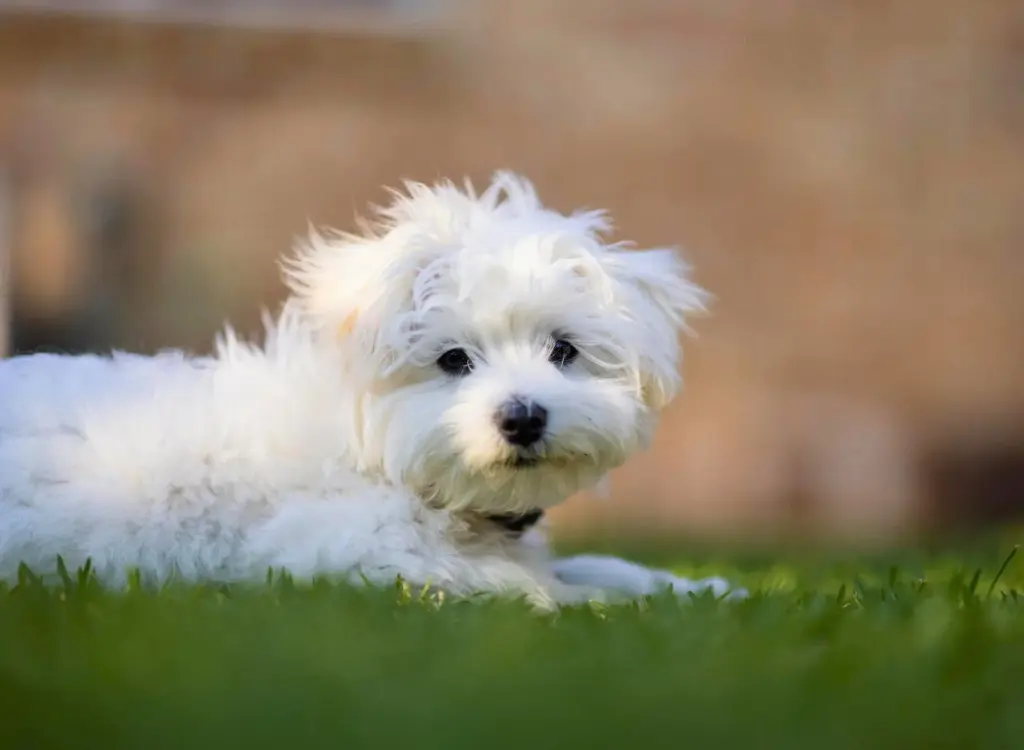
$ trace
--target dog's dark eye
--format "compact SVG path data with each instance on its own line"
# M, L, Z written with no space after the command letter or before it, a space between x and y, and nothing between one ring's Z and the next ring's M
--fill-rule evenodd
M437 359L436 364L441 370L450 375L459 376L463 376L469 374L473 368L473 362L465 350L460 348L455 348L445 352Z
M572 362L578 356L579 351L573 344L563 339L559 339L555 341L549 356L549 360L557 366L562 367Z

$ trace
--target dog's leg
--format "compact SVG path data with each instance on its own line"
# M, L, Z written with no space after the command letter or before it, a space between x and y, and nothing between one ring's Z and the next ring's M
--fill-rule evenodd
M552 564L555 576L564 583L575 586L586 586L599 588L621 596L636 597L660 593L670 589L678 595L699 594L709 590L717 597L742 598L749 594L746 590L732 587L725 579L714 577L696 580L691 580L676 576L668 571L648 568L639 564L611 556L597 555L581 555L555 560Z
M583 605L592 602L605 603L609 597L604 589L582 583L578 584L561 580L552 574L549 568L526 566L502 556L467 558L467 567L459 577L471 583L472 590L502 595L523 596L530 605L541 611L553 611L563 606Z
M485 594L523 598L537 610L553 610L562 605L603 598L602 591L561 581L554 576L546 562L513 559L503 552L484 548L464 549L447 537L442 528L430 525L413 509L419 502L378 488L379 495L356 500L297 499L287 503L248 535L246 550L248 577L259 576L269 568L286 570L299 579L322 575L342 579L357 585L366 582L376 586L392 586L399 577L415 588L430 587L458 597Z

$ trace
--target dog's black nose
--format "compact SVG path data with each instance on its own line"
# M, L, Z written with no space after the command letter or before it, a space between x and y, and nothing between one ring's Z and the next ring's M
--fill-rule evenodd
M538 404L517 398L513 398L504 404L495 415L495 421L501 433L510 444L522 447L530 446L540 440L544 433L547 423L547 410Z

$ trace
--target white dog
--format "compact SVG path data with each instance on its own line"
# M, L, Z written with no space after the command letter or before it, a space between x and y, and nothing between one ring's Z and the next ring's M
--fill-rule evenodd
M315 233L284 267L293 294L259 346L243 343L228 329L210 359L182 354L89 356L31 355L0 362L0 577L12 578L22 562L45 576L61 554L70 569L91 560L99 579L117 586L133 568L147 580L255 580L278 568L298 577L329 575L356 583L393 584L397 577L459 596L480 593L523 595L537 607L660 591L729 590L720 578L693 582L606 556L551 560L535 520L577 490L593 487L650 439L659 412L680 389L678 336L687 313L701 309L705 294L685 277L686 268L670 249L636 251L602 240L609 225L599 211L563 215L544 208L527 181L502 172L479 197L471 187L408 185L361 235Z

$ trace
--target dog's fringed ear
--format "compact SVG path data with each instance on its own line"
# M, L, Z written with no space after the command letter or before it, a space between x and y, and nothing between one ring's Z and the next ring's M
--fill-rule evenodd
M368 232L366 237L336 232L322 233L310 227L308 237L297 245L295 253L281 264L285 281L306 318L323 334L343 341L357 335L372 349L375 328L366 317L377 317L373 313L388 305L387 295L396 291L397 284L388 285L384 282L390 277L389 266L394 258L388 238L374 236Z
M620 284L622 292L620 302L623 314L634 321L638 333L637 340L638 375L643 401L653 412L665 408L677 394L681 386L680 362L681 358L680 334L690 332L688 321L693 315L705 312L712 296L689 278L690 267L674 249L631 250L624 248L613 248L604 265Z

